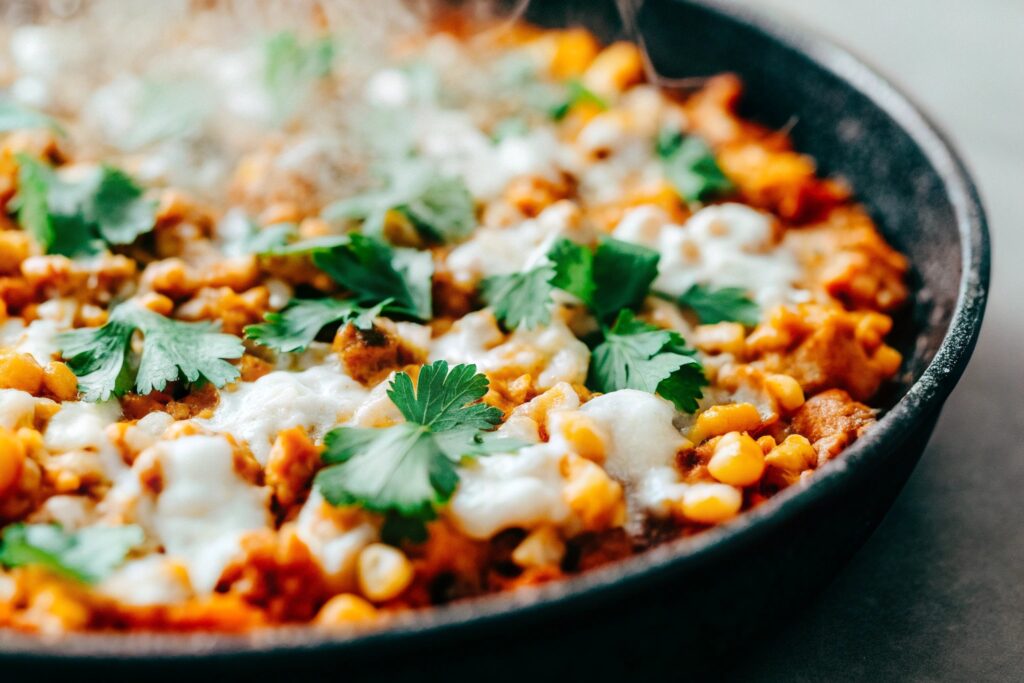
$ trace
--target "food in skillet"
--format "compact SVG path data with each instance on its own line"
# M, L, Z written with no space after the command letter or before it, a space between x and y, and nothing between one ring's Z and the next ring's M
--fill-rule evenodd
M900 354L885 343L893 311L906 301L906 260L886 243L842 181L817 177L813 160L792 150L786 135L738 118L741 83L730 75L713 78L688 97L675 97L646 83L641 52L626 41L601 47L586 31L515 27L465 38L455 28L393 41L387 59L365 60L329 12L316 14L316 28L226 40L217 13L199 6L157 58L135 60L80 42L77 21L5 28L0 118L0 626L45 633L82 629L242 630L295 621L335 627L566 577L731 520L787 486L813 485L813 471L848 447L876 418L871 399L900 366Z

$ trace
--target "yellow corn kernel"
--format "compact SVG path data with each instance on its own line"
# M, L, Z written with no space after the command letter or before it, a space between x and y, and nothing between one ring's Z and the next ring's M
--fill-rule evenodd
M174 309L174 302L169 298L163 295L152 292L148 292L138 297L137 302L142 306L152 311L168 317Z
M605 460L607 438L602 429L592 418L585 414L577 411L558 412L557 427L565 439L577 454L587 459L601 464Z
M776 442L774 438L768 434L757 439L757 446L761 449L762 453L766 454L776 447Z
M895 349L886 345L882 345L876 350L872 359L877 369L882 373L887 376L895 374L899 369L902 362L902 355Z
M708 438L734 431L752 431L761 425L761 419L757 408L749 403L736 403L712 406L698 416L689 437L696 445Z
M372 543L361 551L357 561L357 573L358 583L364 596L375 602L381 602L397 597L408 587L414 576L414 568L403 552L394 547L379 543Z
M560 564L565 553L565 546L554 527L548 526L542 526L529 534L514 550L511 557L516 564L523 568L556 566Z
M643 80L644 74L644 64L643 57L638 47L633 43L622 41L611 44L600 52L583 74L582 79L585 86L597 94L608 97L622 92L630 86Z
M13 352L0 352L0 388L17 389L36 395L39 391L43 380L43 370L31 355Z
M567 480L563 493L564 500L580 521L584 530L594 531L622 525L625 521L625 505L622 486L608 475L598 464L570 453L562 462L562 471Z
M702 351L713 354L728 353L736 355L742 355L745 345L745 331L742 324L733 322L721 322L716 324L700 325L695 328L692 339L694 344Z
M582 74L593 61L600 48L595 38L589 31L579 28L574 28L556 33L550 70L553 76L558 79L566 79L576 77Z
M26 457L24 445L11 430L0 427L0 498L14 487L20 479L23 465Z
M43 385L48 394L60 401L70 401L76 397L78 388L77 378L65 363L55 361L51 361L43 371Z
M682 496L681 511L684 517L690 521L703 524L716 524L724 522L734 517L740 510L742 506L742 493L734 487L725 484L705 483L698 483L688 487Z
M12 230L1 230L0 235L0 274L14 273L18 271L22 261L29 257L31 250L31 240L26 232Z
M707 466L712 476L724 483L740 487L752 485L760 480L765 468L765 457L757 443L748 435L737 432L730 432L721 438L715 446L713 455Z
M778 402L786 411L793 411L803 405L805 398L803 390L798 381L789 375L779 374L770 374L765 379L765 388Z
M873 350L879 346L884 338L891 330L893 322L891 318L883 314L874 312L867 312L857 322L855 330L855 339L867 350Z
M329 627L334 626L342 626L360 622L364 622L376 619L378 612L374 606L362 598L353 594L341 594L333 597L325 603L316 616L315 621L317 625Z
M807 438L801 435L790 435L780 444L771 450L765 457L765 462L769 465L784 471L792 473L798 473L813 467L817 461L817 453Z

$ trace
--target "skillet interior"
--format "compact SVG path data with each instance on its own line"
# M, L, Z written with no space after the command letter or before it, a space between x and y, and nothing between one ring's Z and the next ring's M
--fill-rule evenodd
M0 653L11 667L128 667L169 674L191 666L237 673L240 667L266 672L283 665L290 672L323 672L345 661L345 670L408 675L442 661L447 673L487 672L489 658L522 647L516 676L531 668L549 674L568 666L557 653L598 646L613 648L622 656L600 659L600 673L609 674L619 665L629 674L639 663L670 666L680 651L707 653L729 648L723 639L772 621L823 585L877 524L916 462L942 405L965 366L979 331L988 281L988 236L978 196L959 159L933 125L888 83L841 49L713 0L646 2L638 22L658 71L669 76L696 76L735 70L747 84L744 113L769 126L793 125L793 145L816 158L822 173L847 177L891 243L911 258L916 301L896 331L896 345L907 357L903 372L885 400L891 408L867 436L820 471L810 489L789 489L735 522L576 579L510 595L498 595L399 618L384 632L334 636L297 627L249 636L168 635L72 636L50 642L0 632ZM529 18L553 26L575 19L607 38L622 32L612 3L534 1ZM669 650L654 636L669 631ZM580 673L579 661L564 670Z

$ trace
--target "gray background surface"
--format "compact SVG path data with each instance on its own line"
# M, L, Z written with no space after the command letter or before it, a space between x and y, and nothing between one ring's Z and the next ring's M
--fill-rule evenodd
M871 63L917 100L952 137L975 174L988 210L994 245L992 292L982 336L969 369L949 401L929 447L909 483L883 524L833 584L783 631L767 635L743 656L732 676L744 680L827 681L1024 681L1024 358L1020 345L1024 332L1024 0L744 0L746 4L831 37Z

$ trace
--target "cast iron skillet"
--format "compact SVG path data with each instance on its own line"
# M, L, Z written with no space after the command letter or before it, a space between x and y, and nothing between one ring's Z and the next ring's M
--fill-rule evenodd
M790 489L732 523L565 582L402 616L383 631L333 635L296 627L248 636L194 635L71 636L51 642L0 632L0 667L5 679L61 672L72 675L129 673L152 678L204 673L226 677L259 675L388 680L485 677L489 680L590 676L602 681L613 676L685 676L699 670L718 671L745 639L781 626L782 618L824 586L879 522L922 453L943 404L964 369L980 329L989 277L989 239L978 194L957 154L929 120L886 81L844 50L802 32L715 0L647 0L638 22L655 64L664 75L689 77L734 70L746 81L745 113L770 126L791 125L795 147L816 157L822 172L847 177L889 239L912 260L916 303L902 315L895 337L906 359L902 375L885 398L887 412L863 439L816 474L811 487ZM599 2L533 2L530 19L553 26L575 19L611 39L622 30L613 7Z

